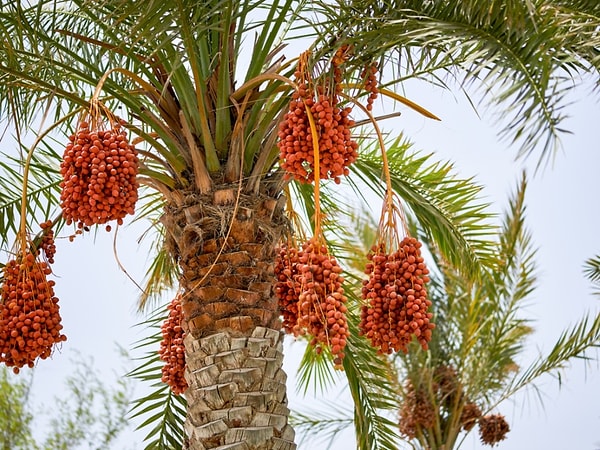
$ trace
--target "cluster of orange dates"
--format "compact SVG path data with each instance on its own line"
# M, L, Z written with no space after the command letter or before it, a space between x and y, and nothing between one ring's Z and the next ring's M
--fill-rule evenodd
M59 311L58 299L55 295L53 287L55 282L46 278L52 272L45 261L37 261L36 256L29 251L6 263L3 273L4 280L1 290L0 319L0 361L10 367L17 373L24 366L33 367L37 358L45 359L51 355L54 345L67 339L62 333L61 317Z
M345 348L349 334L346 312L347 299L344 293L342 271L335 258L328 254L327 246L313 238L302 244L300 249L282 246L276 262L275 271L277 279L275 289L282 313L284 330L296 336L307 334L311 336L311 344L320 350L325 346L333 355L335 367L341 368Z
M185 334L181 326L182 317L180 296L176 296L168 306L169 313L167 318L161 326L161 332L162 338L159 351L160 359L166 363L162 369L162 381L170 386L171 390L178 395L183 393L187 389L188 385L184 376L186 367L184 341Z
M43 254L49 264L54 264L54 257L56 253L56 248L54 236L54 231L52 228L53 222L49 220L39 224L42 229L42 234L41 241L39 245L39 248Z
M313 183L315 175L315 142L318 142L319 179L332 179L337 183L341 182L341 176L349 173L348 166L356 160L358 145L351 135L351 129L355 123L350 117L352 107L343 106L338 95L341 91L340 82L340 67L346 59L344 49L340 49L332 61L331 68L333 77L322 85L315 85L302 64L295 73L298 89L293 93L289 108L279 129L278 140L281 164L288 177L304 183Z
M138 195L138 184L137 180L138 166L137 150L129 143L120 123L114 123L109 130L103 130L101 125L92 126L86 121L81 121L75 134L70 137L64 153L60 168L62 177L60 202L64 218L68 224L75 222L80 227L103 224L115 219L120 225L127 214L133 214Z
M362 297L366 304L362 306L360 328L361 333L367 337L374 346L384 353L399 351L407 352L407 347L414 335L426 351L435 325L430 321L433 315L427 311L432 302L427 297L425 285L429 280L428 271L420 251L421 243L412 237L405 237L400 243L399 249L388 255L382 245L374 247L367 257L369 261L365 271L369 278L363 281Z

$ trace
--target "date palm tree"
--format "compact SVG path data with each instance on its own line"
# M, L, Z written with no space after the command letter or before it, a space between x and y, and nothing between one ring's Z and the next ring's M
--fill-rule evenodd
M280 164L277 133L293 94L299 92L297 70L324 86L336 77L341 106L355 106L358 125L365 122L357 159L345 183L358 188L361 179L380 193L382 156L370 150L369 126L378 129L367 107L364 69L378 62L380 93L430 117L435 117L399 94L403 81L414 77L448 87L454 78L462 88L478 90L503 118L500 132L519 143L524 156L541 147L541 156L551 155L560 135L564 94L582 75L598 73L598 5L591 1L468 1L440 2L386 1L310 2L286 0L238 2L233 0L211 1L44 0L36 2L6 1L0 7L0 119L13 127L18 150L7 153L1 164L0 225L2 248L8 251L17 236L22 241L34 222L52 219L56 232L65 225L59 209L61 148L86 115L125 127L138 147L140 195L136 218L149 218L157 245L139 308L149 308L165 289L177 286L181 290L187 373L185 445L194 449L213 448L294 449L294 431L289 427L279 313L273 290L275 249L291 228L285 205L303 209L313 231L321 227L318 211L341 205L326 198L336 191L326 183L320 188L289 180ZM436 165L425 158L398 151L399 165L390 184L445 258L473 278L490 262L487 217L472 181L456 179L448 165ZM360 376L361 353L350 346L343 365L349 376ZM159 428L163 447L181 445L172 429ZM340 54L344 65L334 76L329 67ZM390 140L388 152L401 147L398 140ZM144 409L157 411L156 401Z
M477 433L483 444L493 446L510 437L510 417L505 417L504 404L517 393L528 389L539 393L539 379L544 375L552 375L560 382L562 374L575 359L589 359L600 344L600 316L591 312L584 313L579 321L562 331L548 353L528 362L523 359L535 322L527 317L524 306L531 301L538 286L536 254L531 233L526 224L526 177L523 176L503 215L496 240L495 263L485 270L483 276L475 281L463 276L436 251L435 245L422 236L432 255L430 294L437 327L428 352L411 351L384 358L397 382L385 395L377 394L380 383L375 375L365 380L369 390L378 398L379 416L394 422L395 428L385 434L387 441L382 439L372 448L459 449L470 433ZM349 413L324 401L293 415L293 423L303 443L332 439L355 421ZM368 213L354 218L353 226L363 232L345 239L346 246L356 254L367 254L377 225ZM597 280L597 263L592 259L585 265L591 281ZM349 387L353 395L357 389L356 382L352 379ZM360 284L354 288L355 295L360 295Z

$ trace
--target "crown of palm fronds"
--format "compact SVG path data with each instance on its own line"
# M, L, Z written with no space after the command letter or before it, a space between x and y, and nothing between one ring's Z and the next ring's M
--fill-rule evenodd
M10 246L20 205L24 140L43 108L49 124L32 154L26 209L28 217L58 216L58 157L56 140L71 134L78 116L88 109L93 95L126 120L129 131L135 134L144 159L140 179L148 188L137 216L149 218L157 233L156 257L149 270L145 301L173 285L175 267L162 246L159 217L163 203L192 182L200 193L209 190L211 174L220 173L227 182L243 180L248 193L282 188L276 145L277 127L293 87L289 80L295 65L281 56L286 43L305 42L315 67L329 60L338 48L347 44L354 50L343 74L346 84L355 86L365 65L378 60L388 89L395 90L405 80L418 77L451 89L453 79L467 93L474 93L503 117L500 132L511 141L519 141L524 156L541 147L543 157L551 156L563 129L565 96L582 75L597 74L600 63L599 6L594 0L550 1L371 1L315 2L276 0L270 2L221 0L139 1L41 0L30 5L20 1L3 2L0 11L0 120L13 125L19 148L0 164L0 238L3 251ZM456 179L449 164L431 163L431 157L411 153L401 138L388 144L392 171L391 183L442 262L447 261L438 294L449 301L438 313L452 317L471 300L477 307L465 317L474 334L464 341L465 349L477 348L477 335L493 340L497 354L485 354L488 362L497 357L502 361L491 380L499 390L506 378L501 368L510 366L529 328L513 314L514 308L532 289L531 258L515 257L514 250L528 247L527 235L521 231L517 203L512 218L507 220L498 249L505 265L498 266L484 204L478 198L480 188L471 180ZM354 421L361 434L361 448L391 448L391 423L377 418L376 411L395 402L385 370L391 365L366 353L363 341L351 341L345 368L356 405ZM513 392L597 342L597 323L581 323L563 336L551 356L533 365L507 392ZM157 393L146 402L157 447L182 443L176 427L182 406L169 397L170 407L160 409L166 390ZM361 191L364 184L381 195L381 160L368 140L348 181ZM503 310L502 320L514 327L508 336L493 321L471 324L483 310ZM294 186L309 223L315 210L311 187ZM332 199L335 190L324 186L324 201L333 216L344 206ZM155 379L155 353L137 375ZM343 235L331 219L328 232ZM451 348L452 342L439 342L438 351ZM306 376L317 366L305 364ZM363 372L381 373L366 380ZM493 296L489 287L503 285ZM489 274L489 266L500 270ZM369 441L372 429L377 436Z

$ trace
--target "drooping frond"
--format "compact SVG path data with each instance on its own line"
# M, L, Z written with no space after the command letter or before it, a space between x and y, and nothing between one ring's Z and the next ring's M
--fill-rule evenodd
M329 387L333 386L336 378L330 363L330 358L325 354L316 351L313 346L307 344L297 372L297 390L306 396L312 386L312 392L315 394L326 391Z
M177 285L179 272L177 267L167 249L161 241L157 240L155 244L160 247L154 252L152 260L146 272L146 277L143 291L138 302L138 311L144 311L156 307L156 305L165 291L175 289Z
M148 335L139 341L135 349L144 351L144 355L139 358L140 365L127 375L141 382L149 390L147 394L133 400L130 412L130 419L135 419L140 422L137 428L148 430L145 439L145 450L182 449L184 442L184 430L183 425L186 414L186 402L183 396L174 394L169 386L161 380L164 362L160 360L158 349L161 338L160 326L167 316L166 308L156 310L147 320L139 325L148 329Z
M499 117L500 134L510 142L519 142L519 155L525 156L541 150L540 165L554 154L564 131L566 95L580 75L591 73L597 75L600 67L597 5L592 2L494 0L490 3L473 0L457 2L428 2L408 0L374 1L357 1L319 2L324 19L318 28L323 38L322 47L326 49L332 39L340 44L348 42L356 47L355 52L365 61L381 61L395 53L396 71L390 79L390 85L409 78L423 78L445 87L463 88L470 93L479 92L484 109L494 104L493 114Z
M353 425L352 416L351 412L344 409L338 406L327 404L320 408L312 408L303 412L293 412L290 418L290 423L298 433L298 446L309 446L314 444L323 443L329 448L334 442L336 438L341 433Z
M423 228L439 248L441 252L448 260L468 274L475 275L482 267L490 262L493 252L489 239L494 230L486 206L479 198L481 187L475 184L472 179L462 179L453 174L452 164L432 161L432 155L424 155L410 151L410 145L401 137L388 145L387 152L390 163L391 179L394 192L398 194L407 210ZM355 176L363 182L359 185L364 189L370 189L381 196L384 189L382 181L380 150L373 147L361 154L352 171L351 177Z
M354 418L353 422L358 450L392 450L397 448L398 437L397 426L397 413L399 405L399 398L397 394L397 373L386 358L374 351L366 339L359 335L358 325L360 317L360 308L356 308L355 313L349 315L349 327L351 331L346 357L344 359L344 369L349 389L354 405ZM353 298L352 302L360 306L358 299ZM355 297L350 292L348 296Z
M178 282L179 270L166 245L164 235L165 231L160 219L164 212L165 200L160 193L152 190L143 189L136 210L136 221L142 220L150 224L138 240L140 244L145 241L150 241L149 265L146 271L141 293L137 303L138 311L147 312L154 310L163 299L166 291L173 291L177 286Z
M348 316L350 335L343 360L344 374L353 406L352 412L323 403L308 410L296 411L292 413L293 423L301 437L301 442L309 444L315 440L333 440L341 431L353 426L358 450L397 449L397 425L394 418L397 413L399 399L396 393L396 374L388 359L377 354L365 339L359 335L358 328L360 305L355 293L360 283L360 279L350 278L353 282L346 289L351 311ZM317 395L333 386L336 377L329 362L308 345L298 373L298 388L306 394L311 385ZM329 420L321 420L320 417L329 417ZM320 432L318 436L314 435L317 428Z

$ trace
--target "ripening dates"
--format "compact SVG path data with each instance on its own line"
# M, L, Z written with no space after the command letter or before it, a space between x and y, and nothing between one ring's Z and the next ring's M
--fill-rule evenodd
M360 332L369 339L372 345L383 353L402 351L407 352L407 347L414 335L426 351L434 326L430 321L433 315L427 311L432 302L427 297L425 285L429 280L428 271L420 252L421 243L411 237L405 237L396 251L388 255L382 245L374 247L368 255L369 262L364 272L370 277L363 281L362 297L365 302L361 310Z
M49 264L54 264L54 257L56 253L56 248L54 236L54 230L51 228L53 224L51 220L49 220L39 224L42 229L42 234L41 241L39 245L39 251L41 251Z
M128 142L125 131L117 123L109 130L90 129L88 122L81 122L75 135L71 136L65 150L60 168L62 177L60 198L63 215L68 224L74 222L81 228L104 223L115 219L120 224L127 214L133 214L138 197L138 183L136 179L138 171L137 150Z
M8 261L4 269L4 281L1 292L2 302L0 306L0 361L11 367L17 373L21 367L26 366L33 367L37 358L45 359L51 355L53 346L67 339L61 332L62 328L58 300L54 294L54 281L46 279L51 272L46 262L38 262L33 254L27 252L24 256Z
M187 389L188 385L184 376L186 364L185 359L184 336L184 332L181 326L182 316L180 297L176 296L168 306L169 313L167 318L161 327L161 332L162 338L159 351L160 359L166 363L162 369L162 381L169 385L174 394L179 395L183 393Z
M298 249L293 246L282 245L279 249L279 252L274 269L276 279L275 288L275 293L278 298L279 306L282 316L282 326L285 332L289 334L293 334L298 321L298 299L301 292L301 287L296 281L298 258Z
M334 82L334 89L328 93L322 86L312 87L300 80L297 91L293 93L289 108L280 126L278 135L279 139L278 143L281 163L286 172L288 177L303 183L312 183L315 178L315 155L314 140L309 121L308 109L314 121L315 131L318 144L319 164L319 179L332 179L337 183L341 182L341 176L349 174L348 166L354 162L358 155L358 145L351 136L351 129L354 125L354 121L349 117L352 109L348 107L342 108L337 99L338 83ZM296 78L302 78L302 73L296 72Z
M334 258L328 254L326 246L313 238L303 244L300 249L282 246L276 262L275 272L277 277L275 290L283 317L283 326L285 331L296 336L307 335L311 336L311 344L321 351L321 346L327 347L333 356L335 368L341 368L345 348L349 334L346 314L347 310L343 286L342 269Z

